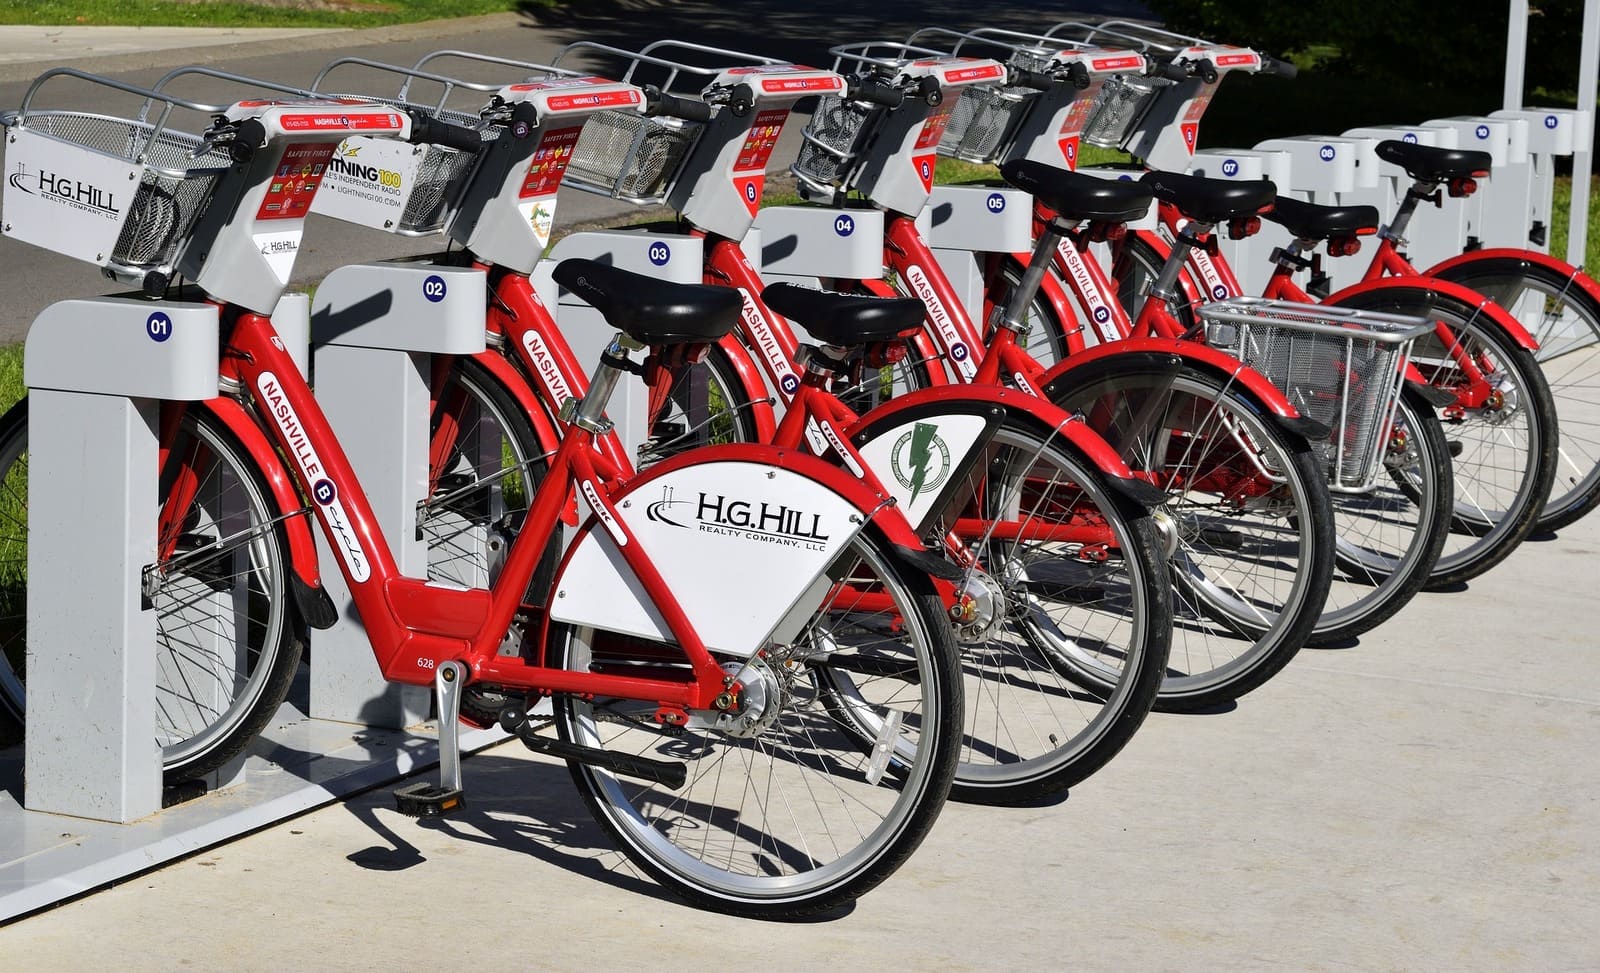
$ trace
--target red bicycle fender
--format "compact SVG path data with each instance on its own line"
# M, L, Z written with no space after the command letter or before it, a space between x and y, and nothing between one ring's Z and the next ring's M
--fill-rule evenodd
M752 403L749 412L756 425L756 436L760 441L769 442L776 436L777 420L771 403L772 395L767 387L761 371L737 336L730 332L718 342L736 373L738 381Z
M1431 290L1480 310L1496 325L1521 347L1530 351L1537 351L1538 343L1528 331L1508 312L1479 293L1459 284L1432 276L1404 276L1379 278L1358 283L1332 294L1321 303L1337 306L1348 300L1387 290L1405 289L1414 290Z
M937 402L945 412L984 411L997 407L1030 423L1042 434L1058 433L1080 454L1106 475L1129 480L1134 474L1112 447L1097 433L1071 414L1040 397L1008 388L983 385L950 385L918 390L897 396L872 410L845 431L848 438L855 439L857 434L882 424L897 425L900 421L897 416L909 409L919 410Z
M309 509L300 497L296 485L272 444L252 417L237 400L224 396L196 404L210 411L240 442L267 483L272 501L284 517L283 525L288 541L291 567L301 582L313 590L321 589L317 552L311 529ZM308 516L296 516L305 510Z
M1226 353L1195 341L1170 338L1137 337L1096 346L1060 362L1041 379L1041 385L1047 389L1058 379L1066 377L1075 370L1089 368L1121 354L1144 353L1177 356L1193 366L1232 380L1250 394L1268 413L1288 419L1297 419L1300 415L1283 393L1264 376Z
M697 448L668 458L628 481L625 488L613 498L619 503L624 496L636 494L658 477L685 466L716 461L740 461L776 466L808 477L838 494L876 524L889 541L920 551L924 546L911 525L896 507L887 506L892 499L872 489L840 467L802 451L758 444L728 444Z
M1571 281L1594 300L1600 303L1600 283L1577 267L1555 257L1537 251L1512 248L1497 248L1472 251L1449 258L1423 272L1425 276L1452 280L1451 272L1469 268L1474 264L1497 260L1510 260L1539 265Z
M535 430L541 451L547 454L552 453L559 447L560 436L552 424L541 402L523 377L503 355L493 350L486 350L473 355L473 360L490 372L502 389L511 394Z

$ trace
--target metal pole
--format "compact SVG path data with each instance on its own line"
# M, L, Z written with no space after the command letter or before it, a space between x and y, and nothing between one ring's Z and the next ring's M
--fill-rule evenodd
M1527 0L1510 0L1507 36L1507 46L1503 101L1503 108L1513 110L1522 108L1525 71L1527 32L1529 11Z
M1583 265L1587 247L1589 200L1593 154L1597 87L1600 83L1600 0L1585 0L1579 73L1577 108L1586 115L1587 137L1583 144L1575 146L1568 240L1567 263Z

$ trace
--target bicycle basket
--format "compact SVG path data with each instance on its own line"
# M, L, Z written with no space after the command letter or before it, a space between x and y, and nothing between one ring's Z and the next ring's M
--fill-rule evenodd
M1018 126L1039 94L1036 89L979 85L971 85L963 89L953 109L938 148L940 154L979 164L993 164L1003 160Z
M826 193L843 186L850 174L853 165L873 130L866 120L882 109L830 95L820 98L817 108L802 132L802 146L790 171L800 180L820 192Z
M1312 444L1326 467L1331 489L1341 492L1366 492L1376 483L1391 436L1393 420L1413 339L1432 328L1426 319L1255 298L1238 298L1200 306L1196 311L1205 323L1207 343L1234 355L1276 385L1301 414L1331 427L1331 437Z
M596 113L588 119L576 144L565 174L564 185L641 204L661 203L671 191L684 161L703 129L702 123L669 117L653 117L613 110Z
M1154 102L1161 89L1172 84L1169 80L1126 75L1112 75L1102 86L1081 137L1087 143L1106 148L1120 148Z
M14 143L8 166L22 172L45 161L53 172L69 172L78 168L103 169L107 162L129 166L128 180L136 182L113 245L93 255L96 262L110 270L137 278L150 271L167 271L216 187L219 178L232 164L225 150L204 144L199 137L163 129L142 122L105 115L65 111L30 112L16 134L30 133L41 138L37 144L28 139L26 153ZM19 228L18 236L51 250L87 260L89 255L64 224L56 227ZM112 217L119 189L107 185L106 205L94 219ZM93 200L77 199L67 205L88 209L97 208Z

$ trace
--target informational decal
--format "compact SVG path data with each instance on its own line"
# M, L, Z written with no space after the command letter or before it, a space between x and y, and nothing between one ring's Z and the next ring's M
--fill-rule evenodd
M345 511L334 483L327 477L319 456L275 375L268 370L258 376L257 387L265 411L272 416L282 434L287 450L311 488L312 499L322 515L350 579L359 584L370 578L369 561Z
M169 315L160 311L152 313L147 319L146 326L147 335L153 340L159 343L167 340L172 336L173 323Z
M805 433L808 441L816 455L824 457L830 448L837 454L851 474L859 478L864 476L864 471L855 458L854 453L843 441L831 423L820 422L814 417L808 417L805 424Z
M1144 60L1141 55L1133 54L1093 58L1089 64L1094 71L1101 72L1122 71L1133 69L1141 69L1144 65Z
M955 102L955 98L948 98L943 106L925 119L923 126L914 145L915 152L912 156L912 164L926 192L931 193L937 154L935 150L941 139L949 123Z
M647 506L647 518L673 527L764 544L822 552L830 534L823 531L823 515L773 500L702 491L690 496L678 497L672 487L664 487L660 499Z
M580 125L548 132L541 141L538 149L534 152L525 178L518 195L521 201L556 194L582 130Z
M535 372L544 384L551 401L559 405L574 397L574 393L541 335L535 330L530 329L523 334L523 345Z
M1191 154L1195 151L1198 132L1198 124L1208 107L1216 86L1208 86L1191 101L1187 110L1180 122L1180 128L1187 151Z
M1057 254L1064 264L1077 296L1083 302L1102 342L1113 342L1121 337L1113 320L1113 315L1083 256L1068 238L1057 243Z
M791 396L798 390L799 382L793 371L790 360L776 334L759 305L755 301L747 289L739 288L742 300L741 317L747 334L767 365L769 373L785 396Z
M325 113L285 114L279 116L277 120L280 127L286 132L327 131L383 131L394 132L402 129L402 120L399 114L391 112L366 112L362 113Z
M252 239L261 256L280 284L287 285L299 247L303 231L300 229L254 234Z
M611 535L618 547L625 547L628 542L627 534L616 521L607 506L602 502L592 481L585 479L580 482L581 491L593 514L603 525Z
M26 163L18 161L8 178L9 188L84 213L115 221L122 215L122 205L116 190L58 170L39 168L31 171Z
M1223 282L1220 274L1211 258L1202 247L1192 247L1189 251L1189 260L1201 277L1203 287L1213 300L1222 300L1229 296L1229 289Z
M733 180L736 190L752 216L757 213L763 189L766 166L778 141L790 111L786 108L763 110L757 114L733 164Z
M934 505L956 469L960 468L979 442L989 424L982 414L956 413L921 418L874 430L873 438L861 445L859 451L869 469L888 471L884 484L894 495L905 516L920 530L926 527L924 519L936 513Z
M256 215L256 220L302 219L307 215L338 143L333 142L291 144L286 147Z
M963 379L969 381L975 377L977 370L971 359L970 351L964 342L949 311L940 299L927 276L920 266L914 264L907 266L905 276L915 296L922 300L926 307L929 319L934 323L937 332L945 344L950 358L954 362Z
M1063 123L1058 133L1057 142L1068 169L1075 169L1077 164L1081 135L1096 102L1094 98L1081 96L1075 99L1064 114Z
M828 582L822 572L867 522L859 508L811 477L760 462L718 461L681 467L654 477L618 497L614 515L642 550L673 550L671 562L657 562L667 589L673 592L709 649L746 657L773 643L796 639ZM660 613L623 560L610 532L597 527L581 537L562 572L549 611L555 621L597 625L607 630L660 638L666 632Z

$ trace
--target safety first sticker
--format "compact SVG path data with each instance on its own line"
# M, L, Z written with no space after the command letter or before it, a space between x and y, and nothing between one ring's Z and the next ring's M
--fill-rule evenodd
M763 110L757 114L733 165L733 181L737 192L752 215L757 213L764 185L765 169L778 141L790 111L786 108Z
M946 101L944 106L925 120L922 129L914 146L916 153L912 157L913 166L926 192L931 193L933 181L934 169L937 154L935 150L948 126L953 108L953 98Z
M581 125L552 131L545 136L534 154L519 194L518 208L524 219L528 221L540 246L547 246L552 232L557 192L581 132Z
M291 144L286 147L256 215L256 220L300 219L306 217L338 142L333 142Z

